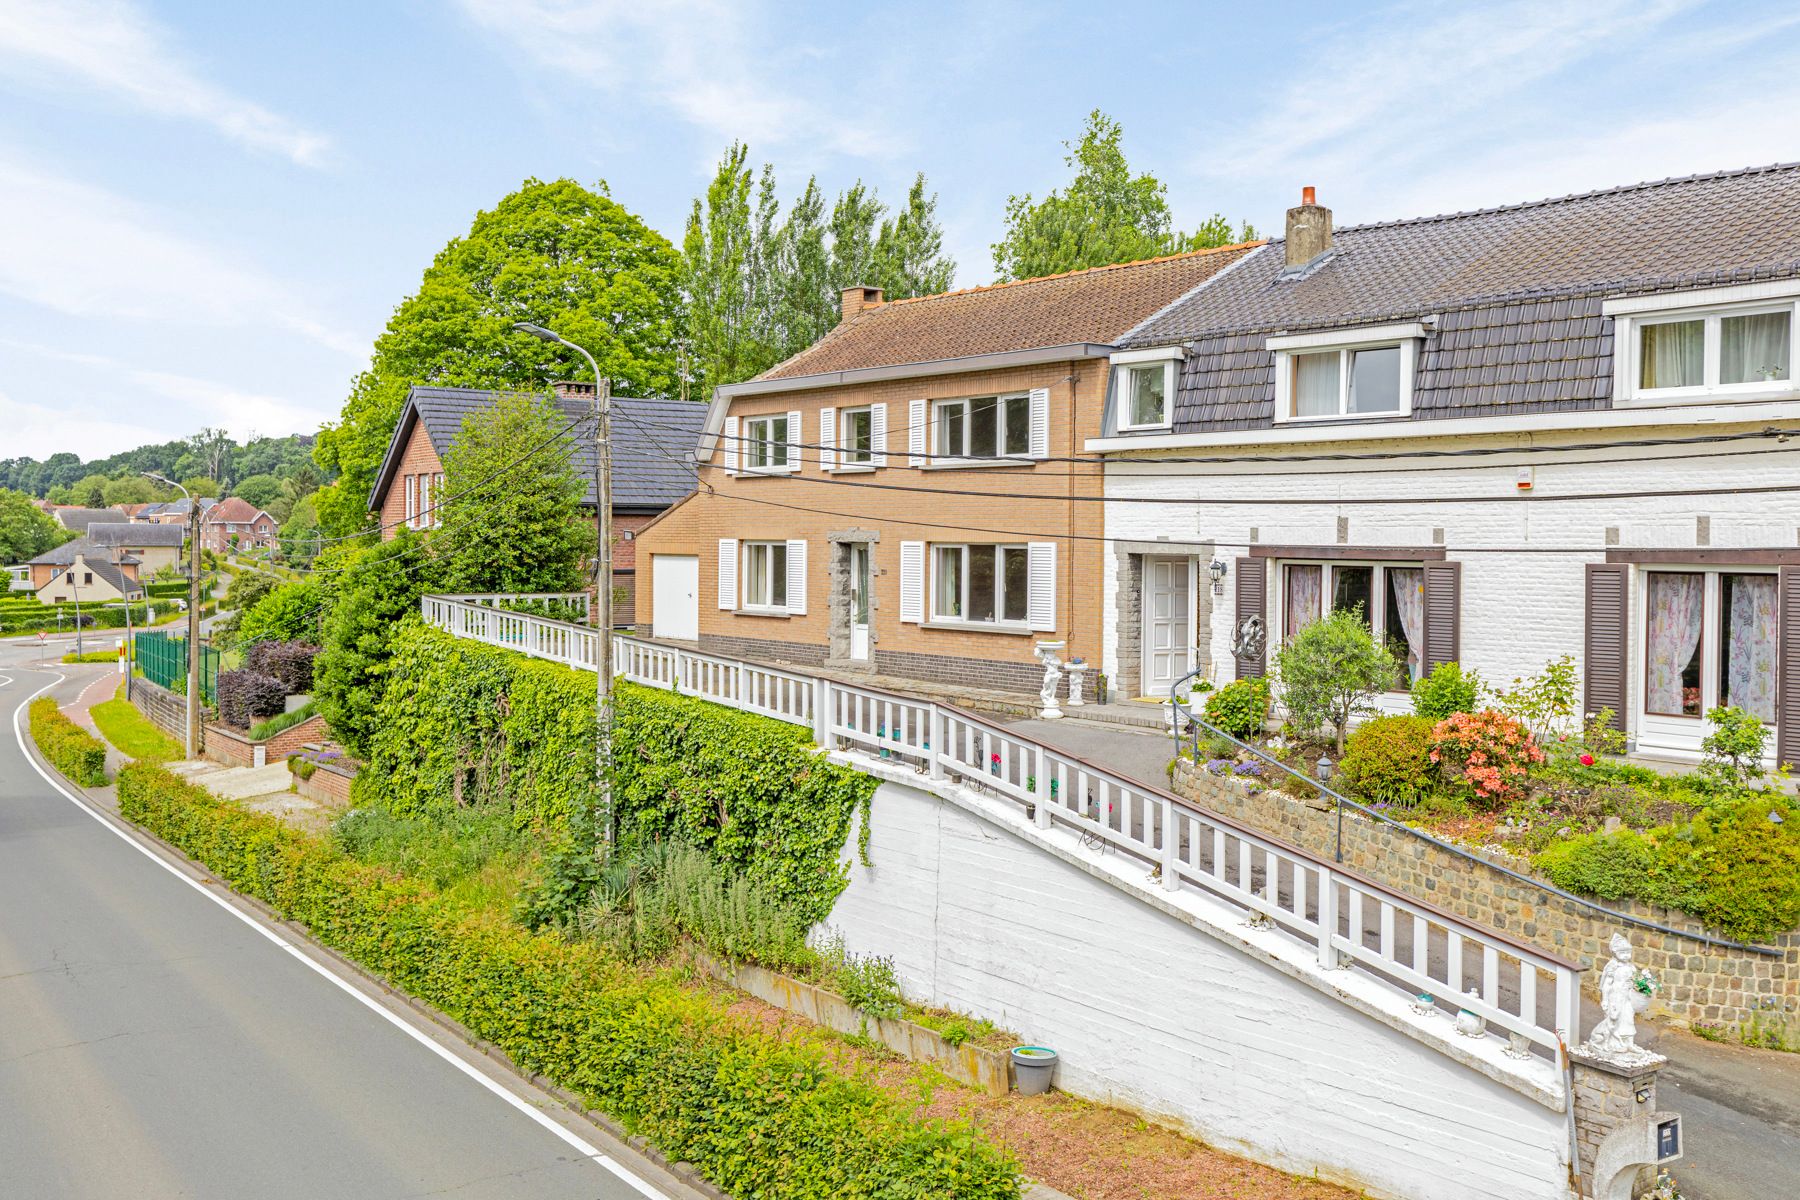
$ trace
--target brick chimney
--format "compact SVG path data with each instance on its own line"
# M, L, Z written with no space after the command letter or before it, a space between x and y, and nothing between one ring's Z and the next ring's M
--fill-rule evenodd
M867 309L881 305L884 300L883 289L864 285L855 285L841 289L840 324L848 321Z
M1303 190L1302 205L1287 210L1285 245L1287 268L1304 266L1332 247L1332 215L1330 210L1315 203L1315 188L1307 185Z
M556 381L550 384L556 396L565 399L591 400L595 394L596 385L592 382L574 381Z

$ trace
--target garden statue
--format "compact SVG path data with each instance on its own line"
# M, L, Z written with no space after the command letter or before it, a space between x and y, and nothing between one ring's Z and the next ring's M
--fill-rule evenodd
M1083 707L1086 702L1083 695L1084 679L1088 666L1082 658L1076 658L1063 665L1068 678L1068 688L1067 707Z
M1051 720L1059 719L1064 715L1058 705L1057 690L1061 676L1062 661L1057 653L1067 645L1062 641L1038 641L1034 651L1046 668L1040 695L1043 707L1037 715L1041 719Z
M1639 973L1633 964L1631 943L1620 933L1614 933L1609 944L1612 956L1605 964L1600 983L1602 1017L1583 1046L1584 1051L1597 1057L1619 1061L1627 1061L1650 1057L1650 1053L1636 1044L1635 1016L1648 1002L1648 993L1639 983Z

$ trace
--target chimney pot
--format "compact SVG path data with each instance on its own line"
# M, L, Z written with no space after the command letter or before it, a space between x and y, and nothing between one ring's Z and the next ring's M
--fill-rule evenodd
M1286 267L1293 268L1304 266L1332 247L1332 211L1316 204L1316 194L1314 186L1304 186L1302 205L1288 210L1286 215L1285 248Z
M567 399L591 399L595 393L595 384L590 381L554 381L550 386L557 397Z
M841 289L840 324L849 321L866 309L881 305L884 300L883 289L866 285L855 285Z

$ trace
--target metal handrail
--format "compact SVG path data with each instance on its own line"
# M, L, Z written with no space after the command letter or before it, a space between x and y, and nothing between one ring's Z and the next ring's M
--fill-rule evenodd
M1171 685L1170 700L1173 711L1185 715L1195 729L1194 758L1198 766L1198 729L1203 728L1333 798L1336 806L1337 824L1335 860L1342 863L1343 812L1346 806L1370 818L1459 857L1478 864L1508 878L1556 896L1614 920L1661 933L1682 937L1715 947L1780 958L1786 953L1781 948L1733 941L1708 934L1683 930L1611 908L1546 881L1514 870L1395 819L1346 796L1321 781L1195 716L1191 708L1177 699L1180 687L1203 672L1196 668ZM1173 721L1178 758L1182 743L1179 719Z

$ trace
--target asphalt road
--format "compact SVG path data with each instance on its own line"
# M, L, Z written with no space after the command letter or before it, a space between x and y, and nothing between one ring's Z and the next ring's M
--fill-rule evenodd
M20 669L38 650L0 642L0 1198L393 1199L422 1196L601 1200L693 1194L556 1102L487 1062L453 1037L357 980L322 973L323 955L292 943L282 928L212 899L220 891L110 826L39 777L16 740L24 700L57 677L50 669ZM56 690L71 693L90 671Z

